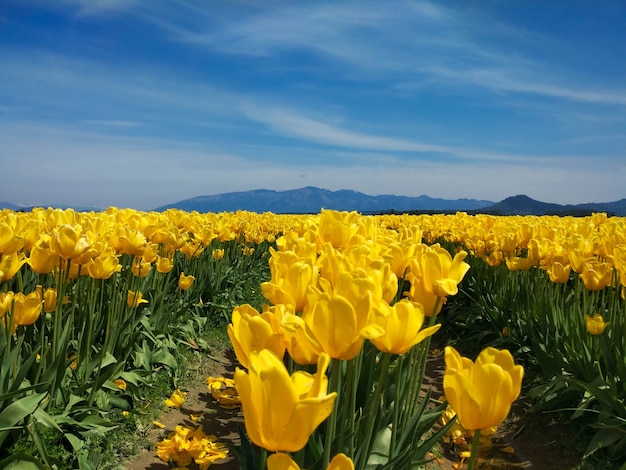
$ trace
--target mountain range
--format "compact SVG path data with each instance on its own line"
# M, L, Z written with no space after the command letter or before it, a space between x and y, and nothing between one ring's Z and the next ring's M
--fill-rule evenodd
M154 211L163 211L172 208L203 213L210 212L233 212L242 210L260 213L264 212L301 214L302 213L318 213L322 208L346 211L355 211L366 214L379 213L453 213L459 211L500 215L569 215L584 216L596 212L605 212L609 215L626 216L626 199L612 202L565 205L537 201L525 195L512 196L496 203L487 200L465 199L450 199L432 198L424 195L416 197L389 195L368 195L354 190L343 190L333 191L309 186L299 189L279 191L264 189L199 196L155 208ZM8 202L0 202L0 209L5 208L13 210L30 211L34 207L24 207ZM72 207L78 211L98 211L103 209ZM53 205L51 207L67 208L67 206Z

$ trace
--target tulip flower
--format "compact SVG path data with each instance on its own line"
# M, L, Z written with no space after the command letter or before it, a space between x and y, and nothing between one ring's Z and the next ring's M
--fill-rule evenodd
M178 389L172 393L172 394L169 398L164 400L165 405L172 408L180 408L184 404L186 396L186 392L182 392Z
M13 254L17 252L23 248L24 244L24 238L16 235L13 229L9 225L5 223L0 223L0 254L3 255L9 254Z
M370 340L380 351L393 354L404 354L409 351L412 347L433 334L439 330L441 324L436 325L422 329L425 318L424 310L421 304L412 302L406 299L403 299L392 306L381 300L374 308L382 313L382 316L385 320L385 324L380 326L384 328L385 334Z
M300 470L300 468L296 462L287 454L283 453L275 453L268 457L267 462L267 470ZM326 470L354 470L354 464L351 459L344 454L341 453L336 455L329 464Z
M164 274L170 272L173 268L173 260L167 257L158 257L156 263L155 262L156 269L158 272Z
M180 289L185 291L189 289L195 280L195 277L191 275L187 276L184 272L181 272L178 282L178 286Z
M271 257L269 262L271 274L271 281L261 283L261 288L264 296L275 305L282 304L291 305L296 312L302 311L306 302L306 296L308 285L314 285L317 277L317 269L305 260L299 258L297 254L290 251L282 252L270 249Z
M249 368L249 357L252 352L257 352L263 349L267 349L273 352L279 358L283 358L286 346L280 331L280 320L276 314L268 311L261 314L249 304L245 304L233 308L231 323L227 328L227 333L230 339L237 358L244 368Z
M0 282L3 282L12 279L26 261L24 254L21 252L12 254L8 255L2 255L0 258Z
M59 255L43 243L38 243L31 248L28 263L35 272L39 274L46 274L50 273L58 266L59 260Z
M512 402L516 400L520 393L522 380L524 371L522 366L514 364L512 356L508 350L499 350L489 347L482 351L475 362L462 356L453 348L448 345L445 349L445 356L446 368L443 379L444 393L450 405L456 412L459 423L466 429L474 432L468 470L473 470L481 431L497 426L505 420L509 413Z
M131 290L129 290L127 296L127 303L129 307L135 308L139 306L140 304L144 303L148 303L148 300L143 299L142 293L140 292L135 292Z
M91 277L95 279L108 279L115 273L121 271L122 267L118 259L115 255L110 254L108 255L99 256L93 259L85 265L85 269L89 275Z
M90 244L88 238L82 232L82 227L65 224L54 231L50 239L51 247L60 257L66 260L77 258L90 248Z
M270 451L296 452L305 447L311 433L332 413L337 393L327 393L327 378L325 374L330 361L329 355L321 354L317 366L317 372L313 374L297 371L290 377L283 362L267 349L257 353L253 352L250 357L250 368L248 373L238 368L234 375L235 384L241 400L246 430L253 443Z
M379 325L384 321L372 321L371 316L377 313L371 309L371 295L367 294L358 297L352 302L345 297L340 295L324 293L318 294L311 288L311 298L317 297L305 310L302 317L311 332L321 347L331 358L347 360L353 359L360 352L365 338L371 339L383 335L384 331Z
M596 336L602 334L606 328L611 322L605 322L603 318L600 314L594 314L593 317L585 314L586 320L586 327L588 332L592 335Z
M454 348L447 346L445 350L446 369L443 381L445 395L452 408L456 411L458 419L462 426L469 430L481 430L500 425L508 415L512 403L519 397L524 370L522 366L514 364L512 356L508 350L499 350L489 347L483 350L479 355L475 363L469 359L461 356Z

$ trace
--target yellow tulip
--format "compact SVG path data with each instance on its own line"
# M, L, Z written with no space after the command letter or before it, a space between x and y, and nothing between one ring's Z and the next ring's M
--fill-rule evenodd
M215 248L217 249L213 249L212 253L212 257L216 260L220 260L224 257L225 251L224 253L224 249L219 249Z
M155 262L156 269L158 272L164 274L170 272L173 268L173 260L167 257L158 257L156 263Z
M22 252L12 254L8 255L2 255L0 258L0 282L6 281L12 279L26 261L25 256Z
M245 304L235 307L233 310L230 323L227 328L227 332L237 358L244 368L249 368L249 357L252 352L257 352L263 349L267 349L273 352L279 358L283 358L286 346L280 331L280 320L276 314L268 311L261 314L249 304Z
M35 272L39 274L47 274L52 272L59 263L59 255L43 243L38 243L31 248L28 263Z
M13 311L12 311L14 330L19 326L32 325L39 317L43 306L41 297L37 291L34 291L27 295L20 292L14 294L13 301Z
M319 356L322 351L321 346L310 331L301 317L294 314L289 314L282 317L281 324L281 331L286 343L287 350L290 356L297 364L304 365L313 364L317 363Z
M115 273L121 271L122 268L117 257L113 255L105 255L94 258L84 266L89 276L95 279L108 279Z
M181 272L178 282L178 286L180 289L185 291L189 289L195 280L195 277L191 275L187 276L184 272Z
M451 295L455 295L458 291L458 285L471 266L463 261L467 255L466 251L461 251L455 254L453 259L448 251L438 245L434 245L426 250L422 255L422 259L420 263L420 271L426 291L430 292L440 297L445 297Z
M593 316L585 315L586 319L586 327L588 332L592 335L596 336L602 334L606 328L611 322L605 322L603 318L600 314L594 314Z
M82 227L79 225L75 226L67 224L59 227L53 232L50 241L52 249L62 258L66 260L77 258L90 248L90 244L88 238L82 232Z
M241 400L246 430L253 443L270 451L296 452L305 447L311 433L332 413L337 393L327 393L328 380L325 374L330 361L329 355L321 354L317 366L317 372L313 375L299 370L290 377L283 362L267 349L257 353L253 352L250 357L250 368L248 373L238 368L234 375L235 384Z
M142 278L147 276L150 271L152 266L150 262L145 262L139 258L134 258L131 266L131 270L134 276Z
M186 396L186 392L182 392L178 389L172 393L172 394L169 398L164 400L165 405L169 407L176 408L180 408L184 404Z
M511 405L519 396L524 371L522 365L515 365L509 350L499 350L489 347L482 351L475 362L462 356L453 348L448 345L445 349L445 356L446 368L443 379L444 393L451 407L456 411L458 419L462 426L469 430L481 430L497 426L503 422L509 413Z
M56 308L57 296L57 290L54 288L48 288L44 291L42 285L37 285L36 290L43 303L43 311L47 313L53 312Z
M403 354L409 351L412 347L433 334L439 330L441 323L421 330L425 319L424 311L421 304L412 302L406 299L403 299L392 306L381 300L374 308L382 313L382 316L385 320L385 324L380 326L384 328L385 334L370 340L380 351L393 354Z
M129 307L135 308L139 306L140 304L144 303L148 303L148 300L143 299L142 293L140 292L135 292L131 290L129 290L127 296L127 303Z
M359 230L358 222L360 217L357 212L341 212L333 210L321 210L319 218L319 225L317 234L320 244L330 243L335 248L341 248L347 246L351 239L356 235Z
M283 453L276 453L269 456L267 460L267 470L300 470L300 468L296 462L287 454ZM341 453L336 455L329 464L326 470L354 470L354 465L351 459L344 454Z
M307 326L321 347L331 358L348 360L352 359L360 352L365 338L371 339L384 334L384 330L379 326L383 321L372 321L372 315L378 314L371 309L371 294L367 293L357 297L353 301L349 301L346 297L332 293L315 294L315 290L311 289L311 300L302 316Z
M296 312L301 312L306 302L307 287L315 284L317 276L317 268L313 266L306 261L298 257L296 253L290 251L284 252L277 251L270 248L271 257L269 261L271 276L271 281L261 283L261 289L264 296L275 305L283 304L292 306Z
M17 252L23 248L24 244L24 238L17 236L14 231L12 227L5 223L0 223L0 254L5 255L9 254L13 254Z

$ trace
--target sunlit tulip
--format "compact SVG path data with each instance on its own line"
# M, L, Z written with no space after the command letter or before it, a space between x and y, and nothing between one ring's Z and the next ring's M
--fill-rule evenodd
M307 326L320 345L323 351L329 354L331 358L349 360L354 358L359 352L366 338L370 339L382 335L385 331L379 326L383 321L373 322L371 316L376 313L371 309L371 295L366 294L352 302L341 295L322 293L318 295L313 295L302 316Z
M548 274L551 281L557 283L565 283L569 280L571 269L570 264L563 264L557 261L553 261L546 267L546 271Z
M24 253L21 252L8 255L2 255L0 258L0 282L6 281L12 279L26 261Z
M319 218L320 219L317 235L321 246L326 243L330 243L335 248L345 247L349 242L357 233L359 229L358 220L360 216L357 212L343 212L332 210L321 210Z
M267 349L251 354L249 373L237 368L234 376L235 384L240 396L247 434L253 443L270 451L296 452L305 447L311 433L332 413L337 393L327 393L327 378L325 374L330 361L328 355L321 354L317 366L315 375L300 371L296 372L290 377L283 362Z
M122 253L128 254L134 257L141 257L147 245L147 241L145 236L141 231L129 229L122 230L120 235L116 237L116 243Z
M212 252L212 257L217 260L219 260L223 259L224 255L224 249L214 249Z
M117 257L113 255L106 255L94 258L88 263L84 267L89 276L95 279L108 279L115 273L121 271L122 267Z
M374 308L382 313L385 320L385 324L380 326L386 331L384 335L371 339L372 342L380 351L393 354L403 354L409 351L412 347L433 334L439 330L441 324L436 325L422 329L425 318L424 310L421 304L412 302L406 299L404 299L390 306L385 301L379 301Z
M611 322L605 322L603 318L600 314L594 314L593 316L585 315L586 327L587 331L592 335L601 335L610 323Z
M173 268L173 262L171 258L165 257L158 257L156 263L155 262L156 269L158 272L164 274L170 272Z
M139 277L146 277L150 271L152 266L150 262L145 262L139 258L134 258L131 266L131 270L134 276Z
M582 271L579 275L580 279L582 279L585 288L592 291L600 290L611 284L612 280L612 267L607 263L595 261L584 262L582 267Z
M14 328L20 326L31 325L38 319L43 307L42 303L42 299L37 291L34 291L25 296L22 292L15 293L13 300L13 309L12 313Z
M43 311L47 313L53 312L56 308L57 296L57 290L53 288L48 288L44 291L42 285L37 285L36 290L43 303Z
M301 470L297 463L287 454L283 453L274 453L267 458L267 470ZM331 461L326 469L327 470L354 470L354 464L351 459L344 454L337 454Z
M68 260L77 258L89 249L90 245L87 237L82 232L82 227L67 224L59 227L52 233L50 241L52 249L62 258Z
M299 315L291 314L282 317L281 324L281 331L286 342L286 346L290 356L298 365L316 364L323 349L308 328L303 319Z
M21 250L24 245L24 239L21 237L16 235L14 231L8 224L4 223L0 223L0 255L13 254Z
M454 295L458 292L458 285L471 266L463 261L468 254L464 251L460 251L452 258L449 252L438 245L434 245L423 253L420 262L420 272L425 289L440 297L444 297Z
M32 247L28 260L28 263L35 272L39 274L47 274L52 272L59 264L59 255L49 247L42 244L37 244Z
M141 292L135 292L131 290L129 290L127 296L127 302L128 306L133 308L137 307L141 304L144 303L148 303L148 300L143 299L143 296Z
M281 304L290 305L297 312L301 312L306 302L306 298L307 288L316 282L317 274L317 268L300 258L293 252L281 252L270 249L271 257L269 261L271 276L271 281L261 283L261 289L265 297L275 305Z
M266 349L271 351L279 358L283 358L286 346L280 331L280 318L275 314L271 312L264 312L261 314L249 304L245 304L235 307L233 310L230 323L227 328L227 332L238 360L245 368L249 368L249 357L251 353Z
M185 291L189 289L195 280L195 277L191 275L186 276L184 272L181 272L178 282L178 286L180 289Z
M446 368L443 379L444 393L451 407L456 411L458 419L462 426L469 430L481 430L500 425L509 414L511 404L519 397L524 370L521 365L515 365L509 350L499 350L489 347L482 351L475 362L462 356L453 348L448 345L445 349L445 356Z
M426 289L421 277L415 275L410 271L406 276L407 281L410 283L409 291L404 292L404 295L408 297L411 301L416 302L422 305L424 312L427 316L436 315L440 313L445 302L446 302L446 298L441 298Z

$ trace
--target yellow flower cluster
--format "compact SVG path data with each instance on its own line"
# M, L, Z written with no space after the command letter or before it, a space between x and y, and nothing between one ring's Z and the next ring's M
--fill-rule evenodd
M213 399L217 401L220 407L227 409L235 409L242 405L236 389L234 379L231 379L223 377L217 377L209 376L206 381L208 389Z
M175 429L167 438L157 444L157 454L160 459L165 462L172 462L181 467L185 467L194 462L199 466L200 470L204 470L217 460L226 458L228 454L228 450L225 445L217 441L217 437L213 435L206 435L199 426L195 430L179 425Z

